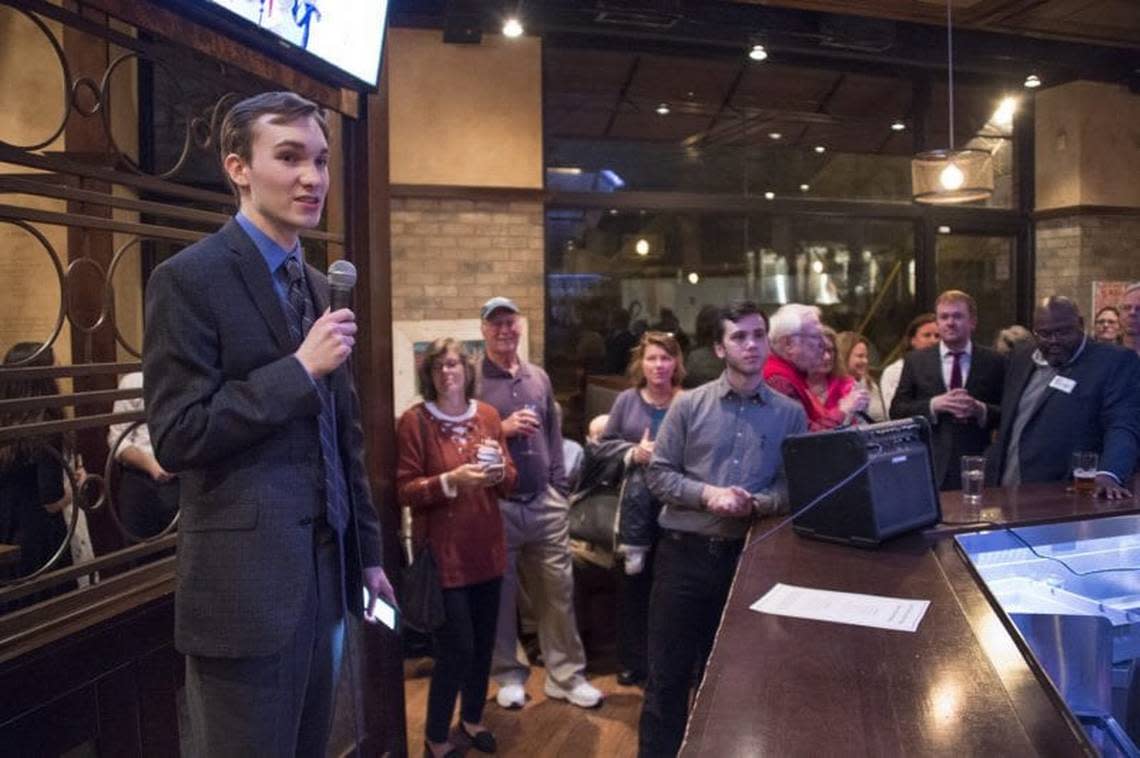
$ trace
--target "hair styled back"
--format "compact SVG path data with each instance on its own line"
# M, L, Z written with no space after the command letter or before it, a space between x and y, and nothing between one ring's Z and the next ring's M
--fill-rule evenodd
M222 122L218 141L223 169L227 155L235 154L248 165L252 158L253 131L255 123L264 116L270 116L270 124L288 124L307 117L313 117L327 140L329 136L329 129L322 109L315 103L288 90L262 93L245 99L235 104L227 113ZM231 188L240 203L240 193L237 187L230 182Z
M674 370L671 379L671 384L675 387L680 386L686 374L681 347L675 337L668 333L656 331L650 331L643 334L638 344L631 352L631 358L627 371L632 386L637 388L644 387L647 383L642 364L647 349L651 346L656 346L661 348L675 360Z
M969 314L972 318L977 318L977 307L975 299L970 295L962 290L951 289L943 292L938 296L935 302L936 311L939 305L955 303L965 303Z
M770 328L768 315L755 303L747 300L737 300L730 303L719 311L719 316L717 320L714 335L714 341L717 345L722 342L726 332L725 322L729 321L734 323L750 315L760 315L766 330Z
M425 401L434 402L438 400L438 396L432 376L433 368L440 359L452 352L456 353L463 366L465 378L464 389L464 396L467 401L475 397L476 383L476 367L473 359L466 351L462 343L454 338L447 337L434 340L425 351L417 372L417 377L420 393Z
M769 330L769 339L774 345L784 338L798 334L802 329L805 321L813 319L822 323L820 311L817 306L792 303L783 305L773 314Z

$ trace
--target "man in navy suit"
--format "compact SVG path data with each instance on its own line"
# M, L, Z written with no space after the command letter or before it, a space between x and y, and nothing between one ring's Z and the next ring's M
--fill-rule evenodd
M186 658L186 698L190 729L183 737L183 754L196 756L325 755L343 640L346 607L359 612L379 597L395 602L381 565L380 533L366 474L357 398L347 364L357 327L350 309L329 312L327 280L304 262L298 235L318 224L329 184L327 127L317 106L291 92L262 94L237 103L222 122L220 141L223 168L239 200L239 213L219 231L184 250L157 268L147 284L144 387L148 421L159 463L181 478L174 641Z
M991 349L972 343L972 335L977 325L976 303L969 294L957 290L947 290L937 298L935 307L940 343L934 347L913 351L905 357L900 381L889 411L893 419L917 416L928 417L932 424L932 448L935 479L941 490L961 489L960 457L964 455L982 455L990 443L991 432L998 424L1000 413L999 405L1005 369L1004 358Z
M1121 347L1087 339L1078 306L1066 297L1050 297L1036 309L1033 327L1037 345L1020 348L1012 356L1002 399L1001 431L990 460L992 478L1007 487L1023 482L1067 481L1071 474L1071 455L1077 451L1099 452L1099 469L1096 478L1096 495L1112 499L1131 498L1129 486L1140 447L1140 356Z

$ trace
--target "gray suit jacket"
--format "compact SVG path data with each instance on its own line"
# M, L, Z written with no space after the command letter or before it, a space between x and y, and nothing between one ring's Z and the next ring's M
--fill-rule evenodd
M267 266L250 237L232 220L218 232L190 246L157 268L147 283L144 359L144 395L156 456L165 469L178 473L181 481L175 640L180 652L199 655L229 657L268 655L283 649L298 622L305 589L311 581L314 521L325 509L324 475L318 432L320 401L315 384L292 354L296 350ZM344 539L346 596L350 609L360 612L361 567L381 564L380 535L364 464L358 401L346 363L330 377L337 411L338 442L353 515ZM318 314L328 305L327 281L321 273L307 266L307 275Z

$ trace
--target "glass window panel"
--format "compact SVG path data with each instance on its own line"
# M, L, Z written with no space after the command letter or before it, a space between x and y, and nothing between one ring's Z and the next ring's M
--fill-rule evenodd
M991 346L1000 330L1015 322L1015 304L1011 294L1013 290L1013 258L1015 247L1015 238L1011 236L990 236L955 234L939 234L936 243L936 288L939 292L949 289L960 289L972 295L977 302L978 322L975 337L978 343Z
M701 212L559 209L547 212L548 328L545 361L557 391L575 422L586 375L622 373L628 360L628 331L637 334L649 327L674 332L687 351L697 346L696 321L702 306L719 306L741 296L755 299L770 313L786 302L819 304L826 322L838 330L861 329L873 343L873 367L892 352L914 312L914 227L911 222L778 214L724 214Z

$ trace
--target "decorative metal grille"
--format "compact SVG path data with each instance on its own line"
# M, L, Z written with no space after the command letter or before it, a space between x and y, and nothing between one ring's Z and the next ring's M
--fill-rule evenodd
M74 586L76 582L173 548L177 516L155 533L137 533L123 516L115 453L145 420L145 412L123 408L141 397L141 389L117 388L116 378L141 369L142 293L148 272L161 260L219 227L233 211L218 165L215 137L227 108L242 96L274 85L124 24L39 1L0 0L0 113L0 201L0 350L11 354L0 370L0 449L21 450L23 457L0 454L0 613ZM42 470L58 469L65 497L53 504L42 503L16 482L34 459ZM55 538L41 560L27 561L44 535L29 535L20 525L47 521ZM304 234L309 257L323 255L326 244L343 245L341 235L317 230ZM97 560L67 566L86 522ZM44 334L17 334L20 325L41 324ZM37 509L53 508L70 499L71 505L45 519ZM61 379L64 391L50 391Z

